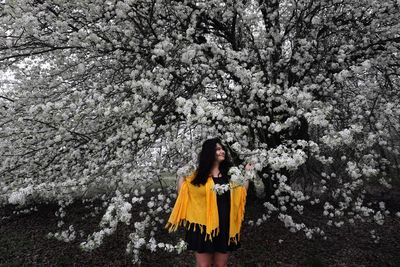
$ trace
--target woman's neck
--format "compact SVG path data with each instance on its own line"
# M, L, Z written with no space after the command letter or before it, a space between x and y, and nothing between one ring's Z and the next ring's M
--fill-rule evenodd
M215 163L212 167L210 172L213 177L215 177L219 176L220 172L219 167L219 163Z

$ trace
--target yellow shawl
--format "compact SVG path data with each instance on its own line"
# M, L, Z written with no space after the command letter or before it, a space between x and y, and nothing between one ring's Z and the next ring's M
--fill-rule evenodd
M205 185L196 186L191 183L195 176L195 172L186 177L181 187L173 209L165 228L169 229L169 232L176 231L179 225L183 225L188 228L192 224L194 224L194 228L199 227L202 233L205 229L206 233L205 240L209 239L212 240L219 232L219 222L216 192L212 190L214 186L214 183L211 175L209 176ZM231 241L237 243L240 239L240 232L241 224L244 218L244 214L247 191L243 186L230 182L230 198L230 217L229 238L228 245Z

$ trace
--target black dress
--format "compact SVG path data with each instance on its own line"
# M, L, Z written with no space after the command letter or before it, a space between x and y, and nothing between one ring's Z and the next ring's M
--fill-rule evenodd
M190 250L196 251L200 253L213 253L215 252L226 253L229 251L234 251L240 247L240 242L237 243L231 242L228 247L229 233L230 203L230 192L229 190L221 194L217 194L217 201L219 220L219 226L220 230L218 235L213 238L211 242L210 240L205 241L205 230L201 234L199 227L194 227L192 224L186 231L185 240L187 243L187 249ZM225 184L229 183L228 177L213 177L214 184Z

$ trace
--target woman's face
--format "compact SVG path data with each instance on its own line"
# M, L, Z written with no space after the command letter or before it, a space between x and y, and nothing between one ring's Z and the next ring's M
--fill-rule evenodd
M216 146L215 159L217 162L221 162L225 160L225 152L223 148L220 144L217 143Z

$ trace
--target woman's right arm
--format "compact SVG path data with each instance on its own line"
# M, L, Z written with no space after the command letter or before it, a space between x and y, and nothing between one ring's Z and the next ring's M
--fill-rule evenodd
M252 163L247 163L245 167L245 170L248 171L252 171L254 167ZM248 189L249 185L249 181L247 178L244 183L244 186L246 190Z
M181 177L178 181L177 188L177 192L179 193L181 187L185 179L185 177Z

